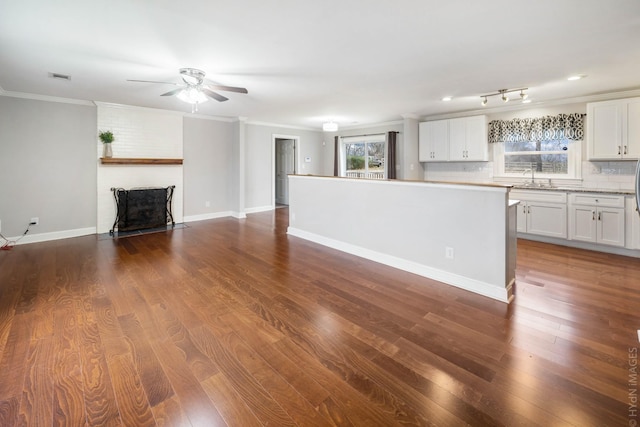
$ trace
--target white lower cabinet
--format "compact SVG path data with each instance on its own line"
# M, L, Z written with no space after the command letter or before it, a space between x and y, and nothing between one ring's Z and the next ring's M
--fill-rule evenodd
M625 247L625 196L612 196L593 194L570 194L569 199L569 239L621 247Z
M513 190L510 194L510 199L520 200L520 205L518 206L517 227L517 232L567 239L567 214L566 193L539 191L525 191Z
M626 201L627 207L627 239L626 246L628 249L632 249L636 250L640 249L640 215L637 209L635 199L634 197L628 197Z

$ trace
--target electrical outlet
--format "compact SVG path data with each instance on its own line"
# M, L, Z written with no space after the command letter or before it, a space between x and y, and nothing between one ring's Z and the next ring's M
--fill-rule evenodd
M30 221L30 225L38 225L39 223L39 218L37 217L32 217Z
M445 250L445 257L448 259L454 259L454 249L450 247L446 247Z

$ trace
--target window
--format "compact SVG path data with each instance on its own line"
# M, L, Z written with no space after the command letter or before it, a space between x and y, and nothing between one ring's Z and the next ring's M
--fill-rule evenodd
M495 175L499 177L519 177L549 179L580 179L581 141L572 141L565 139L560 140L503 142L494 144Z
M489 141L494 147L494 177L512 178L526 176L530 179L534 178L549 179L581 179L582 141L584 137L584 114L576 113L533 118L517 118L510 120L494 120L489 123Z
M341 165L340 176L355 178L380 179L386 179L386 138L384 134L350 137L345 137L341 138L340 145Z

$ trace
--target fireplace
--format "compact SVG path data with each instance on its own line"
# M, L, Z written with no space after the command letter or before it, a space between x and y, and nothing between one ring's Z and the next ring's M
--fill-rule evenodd
M121 188L111 188L115 199L117 212L115 221L109 234L113 235L116 230L119 232L125 232L149 229L153 228L166 227L169 222L175 227L172 212L172 197L175 186L163 188L135 188L128 190Z

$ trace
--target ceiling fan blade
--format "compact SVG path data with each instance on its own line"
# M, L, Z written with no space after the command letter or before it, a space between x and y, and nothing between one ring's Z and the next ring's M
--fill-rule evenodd
M153 81L141 80L127 79L127 81L132 82L154 83L160 84L164 84L179 85L179 83L171 82Z
M162 94L159 96L172 96L177 94L183 90L183 88L179 88Z
M223 102L228 100L229 99L225 97L215 92L214 92L207 88L203 87L202 92L207 96L216 100L220 102Z
M211 88L211 89L227 91L241 93L247 94L248 92L246 88L228 86L213 84L207 84L207 87Z

